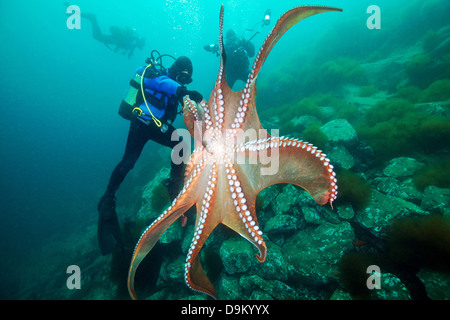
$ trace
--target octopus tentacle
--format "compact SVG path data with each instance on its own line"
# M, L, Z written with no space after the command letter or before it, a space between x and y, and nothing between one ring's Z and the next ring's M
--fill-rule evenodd
M337 198L337 182L335 174L329 160L324 153L311 144L297 139L281 137L271 137L265 140L260 140L259 144L248 144L243 151L249 153L256 152L259 159L266 157L266 152L270 151L271 153L278 152L278 160L275 156L271 161L278 161L278 163L270 163L276 166L275 171L271 174L261 175L261 169L265 167L259 163L258 165L249 165L247 164L242 166L243 174L247 176L250 181L253 181L253 186L256 192L258 192L271 185L279 183L290 183L301 187L311 194L315 201L320 204L331 203ZM241 148L238 152L243 152Z
M272 30L266 38L259 52L256 56L253 66L252 71L249 77L250 80L256 79L259 72L267 57L274 46L283 35L288 30L294 25L304 19L313 15L329 11L342 11L342 9L332 7L320 6L299 6L288 11L278 20L276 24Z
M225 86L229 87L226 81L225 71L226 57L226 53L224 47L223 39L223 35L224 5L222 4L220 12L219 23L219 40L218 38L219 45L220 59L220 63L218 77L216 84L217 89L221 88L222 82Z
M202 269L198 255L206 240L210 234L215 228L219 222L210 212L215 204L215 197L214 192L217 179L217 167L215 163L212 165L208 180L208 185L203 196L201 208L198 210L196 220L196 227L190 248L187 255L185 267L185 280L188 287L196 291L203 292L215 298L215 289Z
M213 90L210 97L208 105L210 109L209 113L211 117L211 120L215 128L222 128L222 124L219 120L219 108L223 108L225 103L223 98L226 91L230 90L229 86L226 80L225 70L226 58L226 54L224 49L223 38L223 25L224 5L221 6L219 21L219 36L218 43L219 41L220 62L217 80Z
M202 176L198 173L204 168L204 163L200 161L187 179L181 192L174 200L171 206L160 215L142 234L135 248L132 258L128 274L128 288L130 295L133 299L137 298L134 287L134 279L136 270L141 262L152 249L161 236L172 223L185 213L188 209L194 205L197 200L198 196L196 191L201 184Z
M200 105L194 101L190 99L188 95L183 98L183 116L185 124L191 136L195 139L195 131L200 132L204 132L205 129L204 124L205 117L206 101L201 101Z
M229 160L226 167L227 180L232 201L235 210L234 214L226 215L222 223L230 228L252 243L259 251L259 255L257 255L258 261L263 262L265 261L267 250L262 234L262 232L259 227L255 209L255 197L248 197L245 195L253 195L254 191L244 175L238 174L239 166L234 166Z

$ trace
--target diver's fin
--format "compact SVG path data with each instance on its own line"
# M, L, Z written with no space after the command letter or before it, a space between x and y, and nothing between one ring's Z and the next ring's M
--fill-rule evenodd
M99 215L98 226L98 241L100 249L102 255L106 255L112 253L115 248L117 243L120 245L122 244L120 232L120 228L118 218L115 209L115 197L107 199L102 197L98 206Z

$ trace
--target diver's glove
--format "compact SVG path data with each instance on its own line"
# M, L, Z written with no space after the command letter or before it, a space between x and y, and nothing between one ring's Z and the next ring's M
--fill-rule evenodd
M193 91L187 90L187 88L183 86L179 86L176 92L177 99L182 105L183 103L183 97L187 95L189 96L191 100L193 100L198 103L199 103L203 100L203 96L197 91Z

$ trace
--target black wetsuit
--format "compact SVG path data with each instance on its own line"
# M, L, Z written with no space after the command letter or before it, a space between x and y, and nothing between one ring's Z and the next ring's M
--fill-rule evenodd
M152 140L171 149L182 142L182 137L174 133L175 129L171 124L175 120L179 103L176 94L180 84L169 77L166 73L155 76L152 72L146 72L144 77L145 91L148 103L144 104L141 91L139 89L137 103L145 114L139 117L133 116L131 122L124 155L122 159L113 171L105 195L109 196L114 195L127 174L134 166L147 142ZM178 164L171 160L171 166L170 181L173 187L169 187L169 193L172 199L179 192L180 181L183 177L184 163ZM162 126L158 127L150 116L147 109L147 104L152 112L162 121ZM144 65L136 70L136 73L141 74L144 72Z
M225 49L227 56L227 68L226 77L228 83L231 89L237 80L247 81L249 73L249 57L253 57L255 53L255 49L253 44L249 41L244 39L240 39L236 37L231 39L227 39L225 45Z
M122 159L113 171L107 188L107 193L114 195L127 174L134 166L140 155L146 143L150 140L152 140L162 145L172 148L182 141L181 135L176 141L171 141L172 133L176 130L172 125L168 125L168 129L164 134L161 130L152 120L148 125L137 119L133 119L131 122L127 141L124 155ZM177 165L171 160L171 177L182 177L184 168L183 163Z

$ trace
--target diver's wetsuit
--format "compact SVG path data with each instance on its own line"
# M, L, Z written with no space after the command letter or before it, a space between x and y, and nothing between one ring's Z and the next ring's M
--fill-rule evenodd
M136 119L131 121L125 152L123 158L113 171L107 189L107 194L114 194L117 190L127 174L134 166L148 140L152 140L162 145L172 148L181 141L182 137L173 141L171 140L172 134L176 129L172 125L168 125L168 130L163 134L153 121L148 125L144 124L140 120ZM183 164L176 164L171 160L171 178L182 176Z
M136 33L135 30L128 27L110 26L110 34L106 34L102 32L97 21L96 15L91 13L82 13L81 17L88 19L91 23L92 27L92 34L94 39L104 44L108 48L112 50L108 45L114 45L116 46L114 50L116 52L122 50L124 54L128 52L128 57L131 57L136 47L142 49L145 43L145 38L139 38Z
M181 143L185 144L175 131L175 128L171 125L177 116L178 105L183 97L187 95L199 104L203 97L199 92L187 90L181 83L186 84L190 83L193 70L191 60L186 57L179 57L168 70L158 70L151 64L138 68L135 73L135 77L130 81L130 87L119 108L119 114L125 118L131 121L125 152L122 159L113 171L106 192L101 198L97 207L99 212L98 233L98 238L100 249L103 255L109 254L115 249L116 243L121 244L120 228L118 219L115 209L115 194L127 174L134 166L148 140L152 140L162 145L172 148ZM182 187L184 166L182 161L177 165L178 159L172 158L177 161L171 161L171 167L170 178L162 182L167 187L170 199L174 199ZM182 152L187 146L183 145L179 147ZM144 88L145 101L142 94L142 88Z
M113 171L105 195L114 195L127 174L134 166L147 142L152 140L162 145L172 148L182 141L182 137L177 135L173 126L164 122L173 122L177 116L178 101L176 95L177 89L181 85L164 74L156 77L146 76L150 72L146 72L144 79L145 93L148 101L146 106L143 101L141 91L138 95L138 103L145 114L138 117L133 118L131 122L124 156L120 162ZM171 170L170 179L173 184L176 180L180 180L184 167L183 163L177 165L171 160ZM161 127L158 127L148 114L147 105L153 114L167 126L167 131L162 132ZM173 197L178 191L175 186L173 191L169 188L170 197ZM145 67L140 67L135 71L141 75Z
M242 38L238 38L233 31L233 36L229 36L227 33L227 38L225 44L225 49L227 56L227 66L226 79L231 89L237 80L247 81L248 76L250 72L249 69L249 58L253 57L255 53L255 49L253 44L248 40Z

